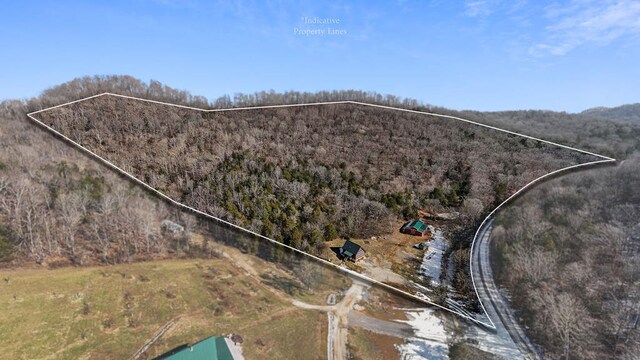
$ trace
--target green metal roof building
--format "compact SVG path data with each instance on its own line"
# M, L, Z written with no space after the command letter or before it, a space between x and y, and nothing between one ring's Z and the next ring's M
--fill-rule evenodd
M209 337L192 345L183 345L157 357L155 360L235 360L226 342L224 337Z
M414 220L416 221L411 221L404 224L400 231L403 233L412 235L417 236L422 236L426 234L428 230L427 224L419 220Z
M426 242L421 242L419 243L414 245L414 248L421 250L428 248L428 243Z

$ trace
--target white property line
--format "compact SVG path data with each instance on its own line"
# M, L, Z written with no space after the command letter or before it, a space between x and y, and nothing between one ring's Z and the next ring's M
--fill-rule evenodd
M99 97L105 95L111 95L108 93L103 93L91 96L81 99L73 101L58 105L43 109L29 113L28 116L35 114L49 110L50 110L65 106L80 102L91 99Z
M315 102L314 103L292 104L270 105L247 107L239 107L224 109L206 109L198 108L158 101L117 94L107 92L99 95L109 95L129 99L147 102L164 105L177 107L205 112L211 112L232 111L241 110L262 109L277 108L298 107L302 106L325 105L337 104L354 103L350 101ZM73 103L80 101L87 100L91 97L75 101ZM58 106L63 106L71 103L60 105ZM49 109L40 110L40 111L49 110Z
M529 139L560 147L609 160L610 161L617 161L614 159L609 157L584 150L553 142L546 140L515 132L485 124L450 115L439 114L415 110L405 109L383 105L371 104L353 101L347 101L350 103L380 108L407 112L417 114L423 114L456 120L487 128L494 130Z
M495 208L484 220L476 232L471 247L471 255L473 250L479 231L488 219L501 207L533 184L547 177L569 169L606 162L615 162L615 159L583 150L483 124L453 116L399 108L353 101L339 101L259 106L223 109L203 109L164 102L105 92L85 98L32 112L27 114L29 118L44 128L69 142L109 167L119 172L148 190L175 205L243 231L303 255L310 257L323 264L370 283L374 284L392 291L450 312L476 323L494 329L495 325L488 315L479 297L476 285L473 279L473 271L470 263L473 288L489 323L484 322L462 313L430 301L422 297L397 288L326 260L275 240L253 231L186 205L173 199L75 141L34 117L35 114L102 96L107 95L164 105L206 112L214 112L259 109L297 107L319 105L344 104L353 104L439 117L457 120L553 145L591 155L601 158L602 160L570 166L544 175L528 183Z
M462 118L454 116L401 108L348 100L339 101L319 102L295 104L268 105L260 106L240 107L224 109L205 109L174 104L164 102L105 92L103 93L50 108L41 110L31 113L32 114L94 98L99 96L106 95L165 105L206 112L218 112L243 110L264 109L283 108L324 105L347 104L352 104L379 108L423 115L427 115L456 120L472 124L478 126L510 134L575 151L609 160L615 161L615 159L609 157L573 147L531 136Z

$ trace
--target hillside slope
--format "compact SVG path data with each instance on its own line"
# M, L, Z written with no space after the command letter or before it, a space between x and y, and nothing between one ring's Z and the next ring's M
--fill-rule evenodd
M533 180L559 169L603 159L596 156L455 119L350 103L208 112L112 95L103 95L35 114L37 119L177 201L285 244L332 261L336 257L329 250L328 240L377 237L397 231L397 221L416 219L419 211L460 213L459 217L447 225L447 233L463 233L447 251L442 266L448 266L448 257L460 259L450 266L455 275L439 281L451 282L477 310L477 302L468 274L468 248L473 237L469 235L486 214L508 197ZM428 286L432 280L416 277L419 267L402 271L407 254L400 259L370 259L376 268L391 260L391 269ZM421 262L420 254L412 254L415 262Z
M636 103L634 104L629 104L616 107L606 108L608 107L598 107L585 110L580 114L596 118L609 120L618 122L622 122L634 124L640 124L640 103Z

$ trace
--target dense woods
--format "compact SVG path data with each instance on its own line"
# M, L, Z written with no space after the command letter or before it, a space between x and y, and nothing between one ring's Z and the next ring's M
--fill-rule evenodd
M525 111L483 112L474 112L468 111L462 112L460 116L483 123L514 131L518 131L533 136L605 155L618 159L624 159L638 149L640 144L640 127L632 124L618 123L581 114L572 114L548 111L533 110Z
M205 247L194 246L188 241L193 230L198 230L221 242L236 246L245 251L251 251L271 260L280 260L295 267L299 259L292 263L290 256L265 243L257 244L256 239L208 222L202 222L190 212L178 209L130 182L75 148L39 128L26 118L26 103L18 101L4 101L0 108L0 143L3 149L0 153L0 266L15 266L32 263L55 267L70 265L110 264L144 260L190 256L215 256ZM183 230L171 231L172 223Z
M40 263L57 264L81 264L94 260L108 263L128 261L144 256L165 256L173 246L174 239L161 231L162 216L168 216L171 210L139 189L131 186L128 182L89 159L78 151L34 126L25 119L25 105L19 102L5 102L0 110L0 141L3 150L0 155L0 262L21 262L27 259Z
M350 104L323 105L273 109L260 109L210 113L112 96L102 96L37 114L39 119L178 201L303 250L318 254L326 241L337 237L367 237L391 232L390 220L398 217L408 219L415 217L419 208L434 211L462 211L465 218L479 217L529 181L559 168L597 159L591 156L454 120ZM472 218L467 226L475 225Z
M111 263L170 256L174 257L190 250L184 232L177 235L163 230L162 220L171 219L189 229L197 220L148 194L86 156L81 152L40 129L26 118L26 113L105 92L110 92L202 108L252 105L259 103L295 102L340 99L367 100L390 104L399 100L395 97L354 91L311 94L264 92L252 95L238 94L232 98L225 96L209 104L206 98L171 88L156 81L146 83L129 76L96 76L80 78L44 91L39 97L23 101L5 101L0 104L0 143L3 149L0 153L0 261L4 266L31 261L52 266L100 262ZM281 258L285 256L270 246L260 250L253 240L214 226L213 232L248 251L257 251L268 258ZM321 236L337 236L337 229L328 224Z
M513 301L537 342L543 345L547 358L606 359L633 359L640 351L640 223L640 158L636 155L614 169L595 169L557 179L538 187L501 212L494 233L495 256L497 260L499 280L510 291Z

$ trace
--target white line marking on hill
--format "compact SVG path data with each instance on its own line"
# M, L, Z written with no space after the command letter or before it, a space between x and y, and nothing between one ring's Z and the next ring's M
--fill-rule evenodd
M36 111L26 114L29 116L38 113L58 108L66 106L72 104L84 101L102 96L107 95L111 95L108 93L103 93L91 96L81 99L73 101L58 105L50 107Z
M340 101L274 105L244 107L224 109L204 109L123 95L107 92L28 113L28 117L46 129L69 142L109 167L119 172L138 184L175 205L243 231L298 253L312 258L326 265L339 270L349 275L377 285L415 300L434 306L462 317L484 326L495 329L495 325L488 315L479 297L476 285L473 279L473 272L471 268L471 276L474 289L482 308L489 323L484 322L454 310L432 302L418 296L368 277L344 267L335 264L319 257L282 243L255 232L176 201L163 193L159 191L112 163L34 117L35 114L106 95L170 106L206 112L214 112L295 107L340 104L352 104L438 117L456 120L503 132L579 152L601 158L601 160L566 167L544 175L530 182L517 191L495 208L484 220L476 232L472 241L471 250L472 254L478 232L489 218L500 208L532 185L545 178L570 169L602 163L615 162L615 159L598 154L507 130L465 119L453 116L381 105L348 100Z

